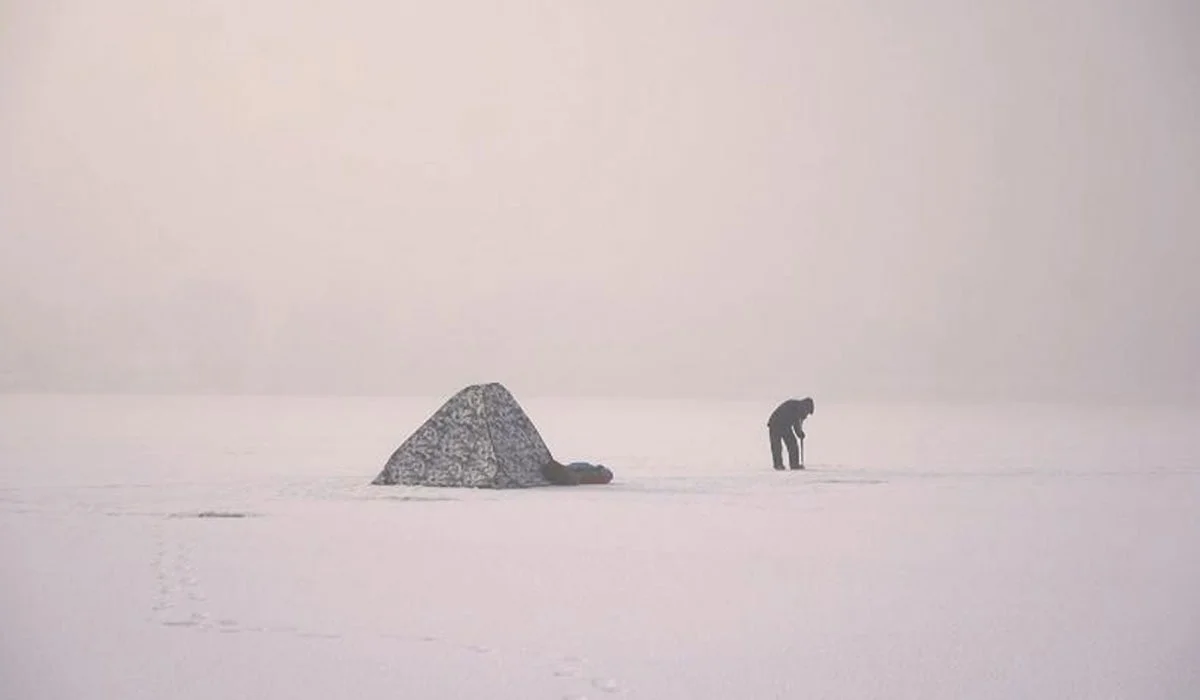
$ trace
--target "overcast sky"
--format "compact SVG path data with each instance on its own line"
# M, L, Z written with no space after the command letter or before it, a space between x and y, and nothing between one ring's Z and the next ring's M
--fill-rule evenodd
M188 0L2 0L0 21L0 387L24 390L209 391L446 394L474 381L502 381L521 394L568 395L888 398L905 396L995 399L1200 399L1200 12L1191 0L1054 2L594 0L386 2Z

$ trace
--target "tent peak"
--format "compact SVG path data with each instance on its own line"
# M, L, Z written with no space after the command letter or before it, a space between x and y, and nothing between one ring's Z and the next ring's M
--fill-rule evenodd
M541 469L553 460L537 429L508 389L497 381L466 386L454 395L401 444L372 483L485 488L513 488L548 485Z

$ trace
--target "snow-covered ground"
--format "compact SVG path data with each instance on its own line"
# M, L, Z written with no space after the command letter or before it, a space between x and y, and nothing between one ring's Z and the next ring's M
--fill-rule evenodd
M763 424L771 403L538 400L518 395L558 459L600 461L617 473L612 485L494 492L368 486L391 452L443 399L0 397L0 699L246 698L940 698L1200 698L1200 413L1180 409L826 405L808 421L808 472L773 473Z

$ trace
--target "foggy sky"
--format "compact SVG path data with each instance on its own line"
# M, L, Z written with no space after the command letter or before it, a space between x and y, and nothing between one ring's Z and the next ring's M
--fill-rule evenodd
M0 388L25 391L180 391L447 394L472 381L503 381L520 394L654 396L1172 400L1200 400L1200 12L1192 2L704 1L309 2L6 0L0 14Z

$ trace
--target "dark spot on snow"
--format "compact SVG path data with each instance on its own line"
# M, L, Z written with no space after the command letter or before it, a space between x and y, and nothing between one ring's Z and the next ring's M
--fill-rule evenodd
M374 496L364 500L392 501L409 502L438 502L455 501L460 500L455 498L431 496Z
M167 516L170 518L237 518L260 517L259 514L254 513L231 511L200 511L196 512L173 513Z

